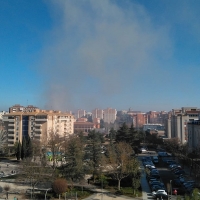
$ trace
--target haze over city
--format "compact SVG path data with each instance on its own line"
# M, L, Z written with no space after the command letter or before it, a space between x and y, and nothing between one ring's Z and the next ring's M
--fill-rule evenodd
M197 87L200 83L199 75L200 71L200 17L199 13L200 7L200 0L178 0L174 1L144 0L101 0L97 1L93 0L42 0L30 1L22 0L14 1L0 1L0 18L1 22L0 37L1 56L0 63L1 74L0 83L1 96L0 101L0 110L6 110L14 104L33 105L46 109L56 109L67 110L82 109L91 110L95 108L101 108L112 107L118 110L131 108L135 110L145 111L154 110L169 110L186 106L200 107L200 94Z

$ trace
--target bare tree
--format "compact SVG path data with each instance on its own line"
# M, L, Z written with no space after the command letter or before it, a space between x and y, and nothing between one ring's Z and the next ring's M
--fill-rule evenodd
M3 130L0 130L0 150L3 150L7 145L8 134L7 131Z
M53 129L49 131L47 139L47 149L49 149L51 151L53 164L53 169L57 168L56 167L56 165L59 155L60 157L60 151L62 142L62 138L60 136L57 131L54 131Z
M128 176L133 172L134 168L138 168L138 165L133 165L133 159L131 156L133 151L131 146L128 144L124 142L120 142L112 146L108 149L108 158L111 171L110 169L110 171L114 179L118 181L118 190L120 190L120 184L122 179Z
M52 181L55 179L54 174L54 170L50 167L46 165L45 166L43 162L33 162L32 163L31 158L26 158L21 162L20 169L21 172L19 176L19 179L24 179L31 184L32 190L33 195L34 195L34 191L37 184L46 182L51 181Z
M8 199L8 191L10 190L10 186L9 185L5 185L4 188L4 189L6 192L6 199Z

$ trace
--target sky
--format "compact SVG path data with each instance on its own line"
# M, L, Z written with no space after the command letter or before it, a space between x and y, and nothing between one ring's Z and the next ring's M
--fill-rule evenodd
M171 109L191 106L200 108L200 93L198 89L200 82L200 0L194 0L150 0L29 0L20 0L16 1L10 0L0 0L0 110L6 110L15 104L20 104L24 106L33 105L43 109L49 109L66 111L70 110L83 109L89 112L96 108L105 109L109 107L119 110L131 110L147 112L151 110L158 111L170 111Z

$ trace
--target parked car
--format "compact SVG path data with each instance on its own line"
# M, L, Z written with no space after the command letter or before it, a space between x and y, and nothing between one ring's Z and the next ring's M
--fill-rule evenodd
M155 169L156 167L153 165L148 164L144 166L146 167L144 168L147 168L151 170L151 169Z
M172 164L176 164L176 161L172 160L167 160L166 163L168 165Z
M191 186L194 186L196 184L193 182L185 182L184 181L183 186L185 189Z
M151 174L147 174L146 177L147 180L151 178L156 178L158 181L160 178L161 177L157 174L155 174L149 173Z
M152 193L154 191L161 190L165 190L165 188L163 186L159 185L153 185L151 188Z
M181 179L174 179L172 183L176 186L181 186L182 184L183 183L179 180Z
M146 153L148 149L144 147L143 147L141 148L140 149L141 154L142 153Z
M150 172L150 174L148 175L158 178L156 179L160 179L160 175L158 173Z
M157 198L163 197L166 198L168 196L166 191L164 190L156 190L158 191L154 191L153 190L152 195Z
M182 167L177 166L177 167L172 168L171 171L173 172L177 170L182 170Z
M154 164L158 164L159 162L158 157L157 156L153 156L152 159L152 160Z
M166 152L158 152L158 156L161 157L167 157L168 155L168 153Z
M177 170L179 171L175 171L174 174L176 175L185 174L185 171L183 170Z
M163 187L164 187L164 183L163 183L160 181L150 181L149 184L151 188L153 185L159 185Z

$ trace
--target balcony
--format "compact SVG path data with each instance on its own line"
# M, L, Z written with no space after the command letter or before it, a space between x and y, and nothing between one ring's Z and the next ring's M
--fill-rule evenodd
M13 139L9 139L8 137L8 142L13 142L15 140Z
M69 119L65 118L60 118L57 120L61 121L65 121Z
M35 133L34 138L40 140L40 134L36 134Z
M34 131L37 132L41 132L43 130L39 128L35 128Z
M10 128L11 129L7 129L9 130L7 131L14 132L15 129L14 128Z
M35 119L35 122L47 122L49 120L44 118L42 119Z
M14 133L8 133L8 137L13 137L14 135Z
M35 124L35 127L41 127L43 125L41 124Z
M11 123L7 125L10 126L14 127L16 125L14 123Z
M8 144L8 147L13 147L15 145L13 144Z
M15 119L13 119L3 118L3 121L10 122L15 122Z

